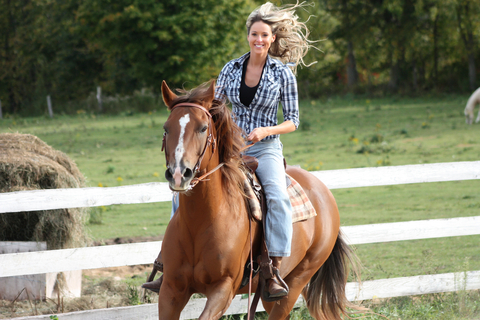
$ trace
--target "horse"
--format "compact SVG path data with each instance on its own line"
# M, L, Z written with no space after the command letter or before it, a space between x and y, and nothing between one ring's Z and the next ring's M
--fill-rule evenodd
M466 106L464 110L464 113L466 117L466 123L469 124L473 124L474 112L475 107L478 103L480 106L480 88L479 88L475 91L474 91L468 100ZM479 123L480 121L480 110L475 121L475 123Z
M215 82L212 80L180 95L175 94L163 80L162 87L163 100L170 113L164 125L163 147L167 166L165 175L171 190L179 193L179 207L166 228L162 245L163 269L163 282L159 291L158 306L159 319L179 319L181 313L193 293L201 293L208 299L199 320L219 319L226 311L235 295L248 293L259 285L258 276L253 279L250 286L240 287L249 257L259 255L263 230L260 223L250 219L243 189L245 177L241 167L241 152L245 144L241 130L234 122L230 111L225 102L215 98ZM302 186L316 210L317 216L295 223L293 227L292 254L283 260L280 273L289 288L288 296L275 302L261 301L270 319L287 319L301 293L311 315L316 319L341 319L341 315L348 313L347 307L353 306L346 298L345 290L350 260L354 254L340 232L340 221L338 207L332 194L324 184L309 172L297 167L287 166L286 172Z

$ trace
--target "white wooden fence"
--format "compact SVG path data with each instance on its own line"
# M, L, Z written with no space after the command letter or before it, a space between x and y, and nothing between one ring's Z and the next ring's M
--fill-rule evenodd
M153 242L33 252L0 255L0 277L23 275L84 269L91 269L143 264L150 264L161 246L161 241ZM0 213L79 207L89 207L105 205L171 201L171 193L166 183L148 183L138 185L104 188L61 189L17 192L0 194ZM462 162L337 170L311 172L332 189L417 183L480 179L480 161ZM359 244L472 235L480 235L480 216L390 223L342 227L349 244ZM357 283L347 283L347 295L350 300L360 300L442 292L480 289L480 271L474 271L377 280L363 282L360 289ZM138 306L93 310L60 314L58 318L62 320L93 319L157 319L156 303ZM196 299L189 302L182 315L182 319L193 319L199 316L205 304L205 299ZM248 300L237 296L226 314L246 313ZM34 316L14 319L48 319L50 316Z

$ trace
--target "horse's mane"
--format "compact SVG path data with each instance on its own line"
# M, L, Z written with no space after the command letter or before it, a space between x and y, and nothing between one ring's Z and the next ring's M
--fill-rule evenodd
M241 170L241 149L245 146L245 142L242 136L242 131L233 120L231 112L226 103L226 98L219 99L214 99L209 110L213 120L216 132L217 151L219 155L219 161L225 163L221 169L222 173L223 191L231 194L232 191L238 191L238 188L243 189L244 174ZM196 103L203 105L203 101L209 100L208 86L211 83L207 82L189 91L183 90L178 90L184 94L173 101L172 105L185 102Z

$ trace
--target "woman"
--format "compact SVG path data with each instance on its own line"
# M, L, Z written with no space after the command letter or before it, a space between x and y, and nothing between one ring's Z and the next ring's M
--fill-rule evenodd
M262 184L266 194L268 211L267 215L265 235L273 269L279 269L283 258L290 255L291 249L292 229L291 206L288 196L280 135L295 131L299 124L298 96L296 78L285 62L296 71L296 65L303 64L303 58L311 46L307 38L308 30L304 24L298 21L295 11L299 4L285 8L278 8L268 2L252 12L246 21L250 51L239 58L232 60L225 65L218 78L216 95L220 100L224 95L229 99L236 122L244 130L246 138L252 146L244 152L259 159L259 164L256 173ZM267 280L266 290L271 298L282 298L288 294L288 288L277 274L274 278ZM277 124L277 111L280 102L282 104L284 120L281 124ZM161 283L161 279L143 286L149 289L158 289ZM162 263L160 254L155 262Z

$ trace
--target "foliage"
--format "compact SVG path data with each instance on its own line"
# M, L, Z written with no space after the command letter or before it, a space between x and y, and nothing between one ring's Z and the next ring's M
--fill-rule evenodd
M354 92L366 92L372 96L389 92L414 93L424 91L448 90L454 92L472 90L471 84L475 85L475 76L469 80L469 74L480 58L479 45L478 19L472 21L472 14L480 11L480 3L473 1L440 1L436 0L426 1L405 0L357 1L352 0L338 1L321 1L311 12L315 16L309 24L314 38L324 40L318 44L323 53L314 51L309 54L319 63L300 73L299 79L307 94L316 97L334 92L345 92L347 88ZM347 67L350 58L355 58L358 80L355 85L347 87L349 80ZM349 44L353 49L353 57L349 56ZM468 43L461 39L469 39Z
M94 75L99 67L96 56L85 47L83 39L73 31L75 20L76 0L58 1L34 0L13 1L9 0L1 0L0 5L0 27L3 32L2 39L3 44L0 50L0 96L3 107L3 113L19 113L24 115L41 114L46 110L46 96L51 94L54 102L65 100L75 100L85 96L92 86Z
M176 86L180 86L186 81L194 85L216 76L225 61L221 57L230 56L238 47L239 34L244 18L250 9L249 2L225 0L190 0L176 1L172 0L159 2L154 0L116 1L103 0L103 1L90 0L81 2L76 18L80 24L79 32L89 39L89 45L102 52L104 71L102 83L110 92L127 93L131 86L159 88L163 79ZM119 70L125 74L118 76Z
M91 98L98 85L106 95L121 98L145 89L157 95L162 79L177 87L191 87L215 77L226 62L248 50L244 35L244 24L249 12L263 1L255 0L176 0L159 1L151 0L17 0L0 0L0 94L4 114L39 115L46 113L46 95L52 96L55 114L72 113L87 109L82 105L92 105ZM312 40L320 40L315 44L319 50L310 50L306 61L319 63L299 70L298 76L300 93L304 97L317 97L346 92L365 93L374 96L390 92L411 93L437 91L467 92L475 89L480 53L480 20L475 18L480 14L480 2L473 0L372 0L365 1L347 0L340 1L323 0L298 11L299 16L308 22ZM278 1L274 4L295 3L295 0ZM107 108L102 112L111 113L115 108Z
M72 101L83 101L99 84L107 95L126 95L145 88L158 92L162 80L167 79L172 85L181 86L187 81L193 81L188 86L192 86L216 76L223 65L228 59L246 49L239 34L247 14L252 8L251 1L230 0L216 1L209 0L157 1L151 0L121 1L91 1L68 0L63 1L29 0L14 1L0 0L0 25L2 45L0 49L0 98L3 108L3 113L29 115L46 113L46 95L51 95L56 111L62 113Z

